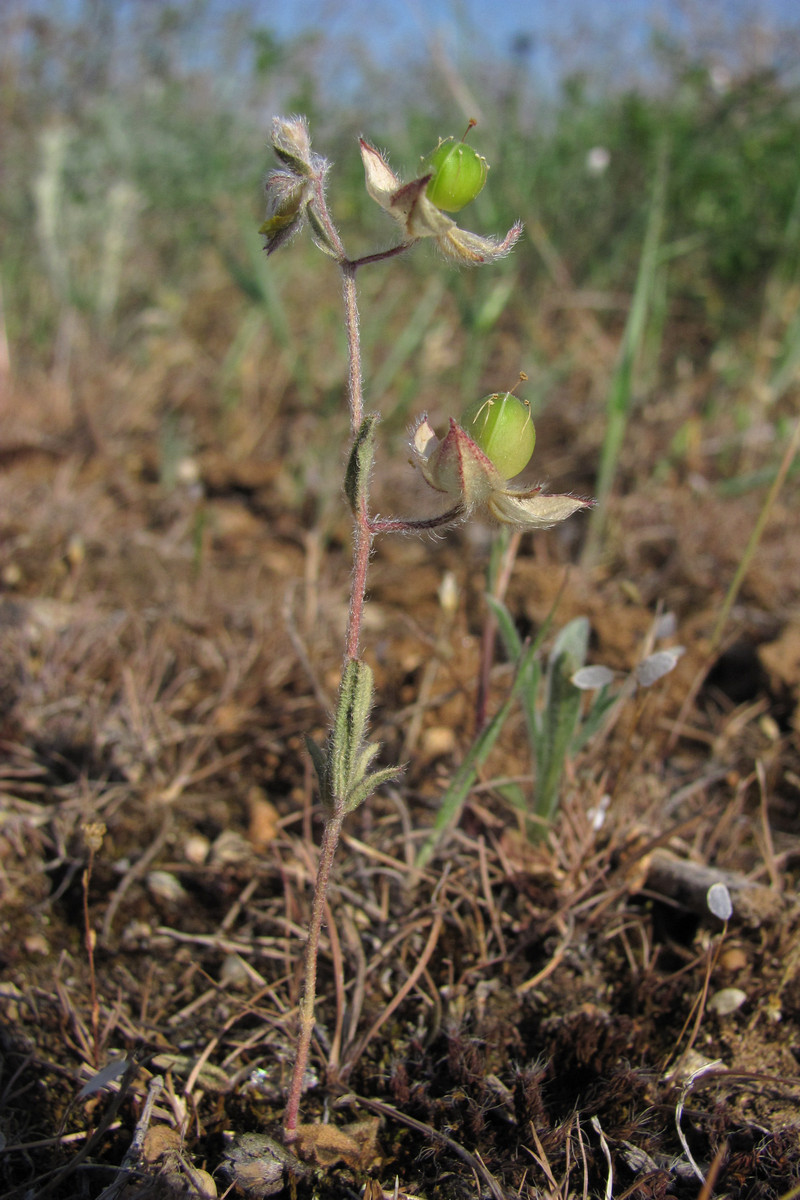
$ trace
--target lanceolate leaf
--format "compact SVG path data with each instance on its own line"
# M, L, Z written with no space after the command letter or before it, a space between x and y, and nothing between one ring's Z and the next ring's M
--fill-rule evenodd
M345 811L351 812L370 797L380 786L397 778L401 771L400 766L391 766L377 771L365 777L350 790L345 802Z
M350 454L345 476L345 493L351 508L354 512L367 503L370 467L373 459L374 436L378 418L375 414L368 414L362 422L355 436Z

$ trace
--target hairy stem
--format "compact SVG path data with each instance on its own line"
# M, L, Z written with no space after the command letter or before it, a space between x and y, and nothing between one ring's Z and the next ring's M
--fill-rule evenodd
M348 260L347 266L356 269L362 266L383 261L397 256L403 253L414 245L415 241L410 241L401 243L387 250L373 253L354 260Z
M352 434L356 435L363 419L363 389L361 363L360 330L356 283L357 264L344 260L340 265L343 278L343 291L348 352L348 395ZM347 660L358 658L360 633L364 609L368 566L373 537L365 501L363 497L354 516L355 525L354 532L353 569L347 631L345 656Z
M342 798L336 798L334 807L327 815L321 843L318 870L314 889L305 955L303 989L299 1015L300 1024L293 1072L284 1119L284 1136L289 1143L296 1139L299 1107L314 1026L319 939L323 921L330 875L345 813ZM339 263L343 279L343 293L348 353L348 399L352 433L355 438L363 418L363 394L359 318L355 277L359 265L346 258L341 240L328 213L321 181L317 189L317 206L332 243L340 250ZM368 564L373 538L366 501L362 500L355 515L353 569L345 654L347 660L357 659L365 599Z
M353 570L346 642L346 659L358 659L360 633L364 610L368 567L373 537L365 511L356 515L354 538Z
M288 1143L297 1137L297 1122L304 1077L313 1033L319 941L330 874L344 818L344 807L340 804L326 822L322 839L305 954L303 992L300 1007L300 1024L293 1073L284 1120L284 1133Z
M345 813L344 798L334 797L333 806L328 808L320 849L318 869L314 888L305 954L303 988L299 1011L299 1029L292 1077L284 1119L284 1134L287 1142L296 1141L299 1107L315 1021L316 980L320 935L325 911L330 875ZM315 183L315 210L323 228L327 245L335 250L343 281L344 318L348 349L348 382L347 389L352 437L357 438L364 417L362 369L356 274L360 266L394 257L410 247L408 243L356 260L348 260L341 239L328 211L325 199L322 174ZM354 515L353 572L345 648L345 662L357 660L364 611L369 560L375 533L393 523L373 523L369 517L366 495L361 494ZM441 518L419 524L421 528L441 523ZM393 527L400 528L404 523L396 522Z
M354 435L359 429L363 416L363 387L362 382L359 319L355 276L357 269L356 263L345 260L340 263L343 279L343 289L348 350L348 396L351 420L351 429Z

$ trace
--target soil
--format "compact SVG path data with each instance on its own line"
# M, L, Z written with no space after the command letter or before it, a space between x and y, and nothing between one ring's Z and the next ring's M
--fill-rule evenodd
M567 763L557 818L542 838L509 802L503 780L535 793L523 716L513 713L460 816L423 870L414 865L444 790L472 740L489 530L467 525L437 540L381 539L372 562L365 652L375 671L381 761L406 763L403 777L350 816L337 859L321 953L318 1020L297 1159L281 1147L281 1118L291 1060L320 816L304 738L324 739L338 678L350 572L349 530L337 490L298 497L290 468L260 449L198 450L166 481L142 431L72 421L10 430L0 474L0 961L0 1186L5 1197L164 1197L184 1195L359 1197L724 1197L758 1200L797 1194L800 1177L800 716L800 549L796 481L779 498L718 650L709 650L713 626L764 500L763 487L723 497L707 460L640 473L686 414L671 409L641 429L609 508L605 557L592 571L577 566L585 522L524 540L506 600L522 635L536 634L558 598L554 628L581 614L591 621L591 658L624 676L640 662L659 611L675 613L676 670L622 703L614 723ZM537 430L558 485L591 491L592 435L550 415ZM401 453L398 467L376 483L375 508L388 513L414 492ZM734 907L727 923L707 907L707 880L724 883ZM491 712L511 686L511 667L499 656L492 675ZM443 610L438 593L447 571L459 586L455 611Z

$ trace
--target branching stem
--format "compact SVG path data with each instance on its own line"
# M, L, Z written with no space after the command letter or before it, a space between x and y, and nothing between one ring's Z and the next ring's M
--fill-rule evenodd
M354 270L365 265L381 262L397 256L409 249L416 242L408 241L397 245L387 250L373 253L354 260L348 260L346 265Z
M288 1144L296 1140L299 1108L313 1033L319 944L331 871L345 813L344 802L339 798L327 813L320 849L305 952L303 988L299 1011L299 1028L293 1072L284 1119L284 1134ZM404 243L391 249L354 260L347 258L340 236L329 214L325 200L322 175L315 182L315 210L327 236L328 244L336 249L343 282L343 299L348 352L348 399L352 437L357 437L364 415L360 335L356 280L358 267L392 258L408 249L413 243ZM459 509L427 522L372 520L369 515L366 497L361 496L354 515L353 568L345 651L345 662L358 659L366 592L368 565L374 537L377 532L432 528L452 520L460 514Z

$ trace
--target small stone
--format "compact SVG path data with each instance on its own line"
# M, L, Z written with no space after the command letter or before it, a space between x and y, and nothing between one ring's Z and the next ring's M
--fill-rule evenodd
M199 833L190 835L186 840L184 847L184 858L193 865L200 866L204 864L208 857L211 845L210 839Z
M254 850L258 853L262 853L276 837L278 831L279 817L277 809L267 798L260 788L252 787L249 792L247 798L249 813L248 838Z
M177 904L184 904L188 899L188 895L176 876L166 871L154 870L147 875L147 885L152 894L158 899Z
M728 987L718 991L710 997L707 1008L721 1016L729 1015L739 1009L747 999L747 994L739 988L733 987Z
M191 1168L185 1171L194 1192L189 1194L195 1194L203 1200L215 1200L218 1194L216 1184L212 1176L204 1170Z
M234 830L224 830L214 842L211 851L211 858L214 865L219 866L246 862L252 858L252 849L249 844L241 834Z
M456 746L456 734L452 728L445 726L431 726L423 732L420 748L425 758L433 758L452 753Z
M731 947L722 953L719 963L721 969L733 973L741 971L747 966L748 960L747 955L741 947Z
M154 1125L148 1129L144 1139L142 1154L146 1162L154 1163L168 1156L179 1156L181 1148L181 1139L179 1133L174 1129L165 1125Z
M226 956L222 964L220 972L220 983L225 987L243 988L251 981L251 975L245 963L240 955L234 953Z

